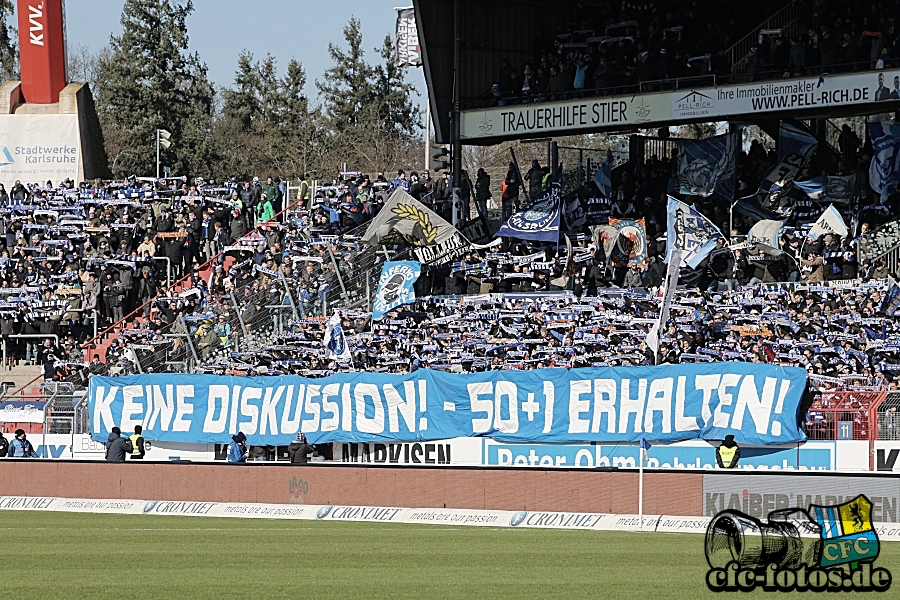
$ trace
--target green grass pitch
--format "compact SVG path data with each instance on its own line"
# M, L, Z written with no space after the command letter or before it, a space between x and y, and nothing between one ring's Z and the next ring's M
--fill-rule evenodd
M6 598L63 599L173 599L184 598L235 599L302 598L306 600L341 598L601 598L605 599L720 598L738 594L712 594L706 590L703 536L695 534L663 534L466 527L363 523L0 511L0 535L4 555L0 561L0 588ZM900 543L883 543L879 566L900 568ZM782 595L757 591L746 596L770 597Z

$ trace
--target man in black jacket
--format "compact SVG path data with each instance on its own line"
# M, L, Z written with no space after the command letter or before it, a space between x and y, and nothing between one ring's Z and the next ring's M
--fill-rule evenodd
M313 448L308 444L304 434L298 432L297 439L288 446L288 453L291 464L304 464L308 462L308 455L313 452Z
M119 427L113 427L108 438L106 456L106 460L110 462L125 462L127 455L133 453L133 446L131 440L126 438L121 438L121 431Z

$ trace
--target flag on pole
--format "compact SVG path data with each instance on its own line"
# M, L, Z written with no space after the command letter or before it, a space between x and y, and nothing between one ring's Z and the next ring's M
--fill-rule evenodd
M678 140L678 156L677 177L681 194L707 197L715 193L727 200L733 199L735 186L736 164L736 155L740 148L740 131L734 131L729 133L701 140Z
M693 269L716 247L717 240L723 237L720 230L707 218L693 207L669 196L668 200L667 223L667 256L671 256L672 250L676 248L682 250L680 266L688 266Z
M396 44L394 61L396 67L417 67L422 65L422 58L414 7L394 8L397 12L396 29Z
M594 176L596 185L601 193L605 198L610 199L611 191L611 174L613 158L611 150L607 150L607 158L605 162L600 164L600 168L596 171Z
M869 180L872 190L881 194L881 203L885 203L888 198L895 190L900 180L900 123L891 121L887 122L868 122L868 128L875 155L870 164Z
M512 215L501 227L494 237L509 237L518 239L556 243L559 239L561 208L561 195L562 173L560 169L556 175L548 190L538 195L528 207Z
M664 290L661 302L659 320L653 324L645 340L645 344L656 354L658 351L660 338L661 338L667 323L672 301L677 284L680 272L681 256L681 250L676 247L672 251L669 260L666 278L664 282Z
M778 161L790 154L799 154L805 161L810 161L818 146L818 140L810 133L804 129L781 121L779 128L778 153Z
M399 306L414 302L415 298L414 285L420 276L421 268L420 263L413 261L397 261L384 263L372 309L372 321L377 321L390 311Z
M644 437L641 437L640 444L640 448L641 458L642 464L648 461L649 459L648 455L648 451L651 445Z
M756 244L762 244L777 249L781 248L780 242L784 226L784 221L766 219L757 221L750 229L747 236L747 241Z
M829 205L819 218L810 229L807 236L811 240L815 240L824 234L835 234L844 237L848 237L849 231L841 215L833 205Z
M341 360L348 360L352 359L352 355L343 333L341 325L341 319L339 314L335 314L330 319L327 324L323 341L326 352L326 358Z

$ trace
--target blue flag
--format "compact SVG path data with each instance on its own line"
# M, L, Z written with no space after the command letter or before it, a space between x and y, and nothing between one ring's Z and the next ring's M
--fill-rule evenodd
M894 192L900 179L900 123L892 122L868 122L868 128L874 151L874 156L871 162L869 176L871 189L880 194L882 203Z
M669 196L668 200L667 223L667 257L671 256L672 250L676 248L682 251L681 256L681 266L686 265L693 269L715 248L718 239L723 238L720 230L695 208Z
M649 460L648 451L652 445L642 436L640 442L640 446L641 460L646 463Z
M778 153L778 159L781 160L789 154L799 154L805 161L810 161L817 148L818 143L815 137L804 129L795 126L781 121L779 128Z
M900 313L900 286L894 283L884 297L881 307L881 311L888 316L893 317Z
M702 140L678 140L678 160L677 177L681 194L707 197L715 193L730 201L734 195L736 168L736 153L740 146L740 130Z
M415 299L414 285L420 274L421 267L420 263L413 261L398 261L394 262L385 262L380 277L377 292L373 304L373 320L379 320L388 312L397 307L405 304L412 303Z
M613 158L610 149L607 152L607 158L605 162L600 164L600 168L596 171L594 176L596 185L600 192L605 198L610 199L611 191L611 174Z
M855 175L849 176L820 176L804 181L794 181L793 185L805 193L811 199L818 202L829 202L845 204L849 204L853 197L855 185Z
M537 196L534 202L526 208L514 214L496 233L495 237L509 237L526 240L552 242L558 242L559 236L561 209L561 182L562 174L560 170L555 177L548 190Z

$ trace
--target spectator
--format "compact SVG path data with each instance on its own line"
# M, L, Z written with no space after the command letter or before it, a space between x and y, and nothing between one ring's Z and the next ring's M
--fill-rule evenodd
M246 462L248 457L248 450L246 444L246 437L241 431L237 434L232 436L232 442L229 444L227 456L227 461L230 463L237 463Z
M275 213L272 204L269 200L267 194L263 193L260 198L259 204L256 209L256 222L265 223L271 220Z
M7 453L7 457L12 458L37 458L38 456L30 442L27 439L26 432L22 429L17 429L13 440L10 444Z
M106 460L110 462L119 462L124 463L127 455L131 454L134 450L131 439L121 437L121 430L117 427L113 427L108 437L106 453Z
M479 214L487 218L488 212L487 201L492 198L490 187L490 176L480 167L476 175L475 190L475 196L476 206Z
M504 222L512 216L514 210L519 210L519 197L521 186L521 182L519 178L518 169L514 163L510 161L508 170L501 186L502 219Z
M288 448L288 453L289 459L292 464L306 464L308 461L308 456L313 453L313 448L307 442L305 435L302 433L298 433L295 441L292 441Z

